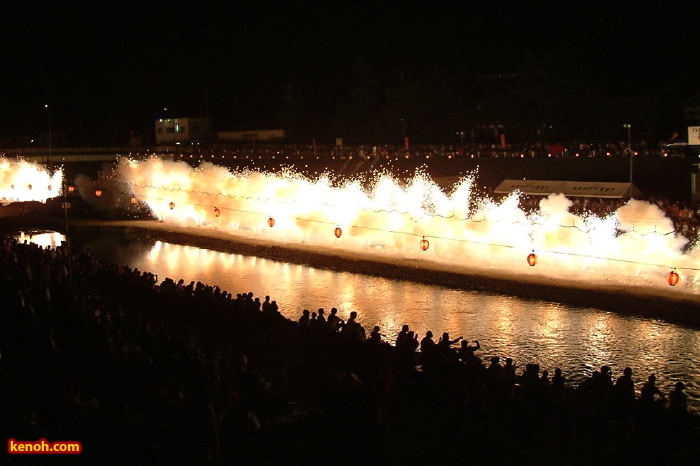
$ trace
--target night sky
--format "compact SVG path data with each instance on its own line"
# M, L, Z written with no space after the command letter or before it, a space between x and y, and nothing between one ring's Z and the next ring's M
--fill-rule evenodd
M212 116L216 129L274 126L279 105L291 87L306 99L313 114L324 115L357 87L357 63L369 64L386 87L416 80L429 80L437 68L462 76L516 73L525 67L541 68L607 95L634 96L664 93L680 100L700 92L698 57L699 2L658 2L650 7L638 2L558 2L545 8L519 2L310 1L243 0L232 2L31 2L5 2L0 20L0 64L0 140L15 141L47 132L46 102L50 104L54 131L83 136L80 141L122 143L130 132L149 133L154 118L172 116Z

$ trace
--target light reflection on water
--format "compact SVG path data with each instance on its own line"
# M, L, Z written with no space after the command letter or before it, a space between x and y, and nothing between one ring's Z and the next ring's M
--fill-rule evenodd
M493 295L347 273L334 272L266 259L212 251L167 243L129 240L119 236L100 236L84 243L97 257L157 274L160 282L167 277L216 285L234 294L251 291L262 299L266 294L278 302L281 313L296 321L303 309L338 308L341 318L346 318L352 310L358 312L360 321L368 331L377 324L392 342L404 322L422 337L429 328L437 336L446 330L453 337L462 335L469 340L479 340L482 346L480 353L485 362L492 356L511 357L522 368L527 363L537 363L552 374L560 366L571 381L577 382L603 365L610 365L616 378L627 365L633 369L638 391L649 374L656 373L658 385L667 393L678 379L686 383L692 409L700 413L700 332L659 321L623 316L597 309L572 307L558 303L522 300L514 297ZM34 235L32 240L47 244L41 235Z

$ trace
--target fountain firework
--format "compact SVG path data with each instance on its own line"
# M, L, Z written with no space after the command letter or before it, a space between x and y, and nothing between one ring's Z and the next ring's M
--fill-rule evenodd
M561 194L542 198L537 211L525 212L518 207L520 194L516 192L500 201L476 195L475 173L465 175L446 192L420 170L406 183L380 172L367 177L344 180L332 179L327 173L312 180L290 169L269 173L250 170L234 171L207 162L195 168L183 162L172 162L155 158L139 161L122 158L118 163L110 181L120 202L135 201L146 204L162 222L219 230L289 244L306 244L328 249L358 251L410 261L414 266L427 261L489 272L503 271L554 280L563 279L620 285L669 288L666 278L672 268L679 274L678 293L698 294L700 271L696 265L700 253L697 248L684 251L688 240L674 232L673 224L656 205L641 200L631 200L612 214L602 218L590 213L575 215L569 211L572 202ZM528 266L527 255L534 252L537 256L537 267Z
M0 158L0 198L4 202L22 202L33 201L44 202L48 199L62 194L63 169L58 168L52 174L42 165L19 160Z
M405 183L385 173L343 180L324 174L313 179L287 168L275 173L247 170L234 171L206 162L195 168L185 163L152 158L140 161L121 158L109 175L95 182L80 174L75 181L80 195L102 207L126 207L134 203L145 205L163 222L246 235L289 245L305 244L331 251L354 251L405 260L416 266L430 261L453 267L492 273L508 273L550 280L573 280L618 285L668 288L668 272L675 269L680 280L675 289L680 293L700 294L699 248L687 248L687 239L675 233L672 223L655 204L632 199L612 214L602 218L590 213L576 215L568 211L573 203L560 193L541 199L538 211L526 212L519 208L520 193L516 192L499 201L477 195L475 173L466 174L446 191L421 170ZM5 201L42 201L61 194L63 175L61 168L51 174L41 165L0 158L0 194ZM536 267L532 265L530 254L536 254Z

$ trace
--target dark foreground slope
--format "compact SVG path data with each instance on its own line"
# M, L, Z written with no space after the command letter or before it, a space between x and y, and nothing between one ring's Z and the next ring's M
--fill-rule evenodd
M558 390L538 379L539 368L529 368L512 379L495 377L484 365L448 351L415 353L382 343L359 340L348 325L340 331L302 326L271 312L256 310L251 297L233 299L219 295L214 288L179 289L173 283L156 286L154 275L96 261L88 254L75 251L69 275L66 248L50 251L12 242L7 236L0 246L0 291L5 299L0 312L0 379L0 435L18 440L75 440L83 443L84 453L69 462L87 464L430 464L465 461L489 464L694 464L698 454L698 419L651 403L619 397L621 393L598 381L576 387L563 383ZM24 464L3 452L2 464Z

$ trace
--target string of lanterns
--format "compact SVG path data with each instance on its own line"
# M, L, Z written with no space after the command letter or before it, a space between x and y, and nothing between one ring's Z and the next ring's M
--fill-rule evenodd
M190 193L198 193L212 195L214 194L205 191L187 190L182 190L179 186L177 189L147 184L140 185L135 183L122 181L116 181L117 184L124 184L134 186L146 187L171 191L184 191ZM233 198L238 198L250 200L264 201L270 199L250 196L230 195L221 193L217 193L217 195ZM633 227L622 234L635 232L644 236L651 234L656 234L665 236L676 233L673 230L666 233L660 233L656 231L645 233L640 233ZM397 209L373 209L362 208L368 210L377 213L381 212L392 213L411 214L407 211L401 211ZM483 219L479 220L472 218L466 218L460 219L474 223L487 222L495 223L487 219L485 214ZM588 233L589 230L584 230L573 224L571 225L557 225L561 228L574 228L584 233ZM446 219L457 218L455 215L447 216L436 214L426 214L432 217L438 217ZM102 197L103 191L99 188L95 190L95 197ZM68 185L68 191L73 192L76 188L72 185ZM131 202L136 205L138 201L133 197ZM523 224L519 220L510 224ZM171 201L170 209L174 210L174 205ZM32 185L28 184L28 189L32 190ZM324 201L323 205L332 206ZM15 184L11 184L11 189L15 188ZM52 187L49 185L47 190L51 191ZM296 201L288 201L292 204ZM640 224L645 222L636 222Z
M161 185L154 185L146 183L142 184L124 181L116 181L117 184L121 184L143 188L148 188L169 191L185 192L191 194L203 194L211 196L215 195L235 199L264 202L269 201L271 198L257 196L215 193L193 189L182 189L179 185L176 189ZM473 217L467 218L462 218L455 215L443 215L436 213L425 213L432 218L454 219L477 223L485 222L494 223L500 223L500 220L489 220L484 212L482 219L477 219ZM398 213L404 215L412 215L412 212L407 210L381 208L361 207L362 210L369 211L376 213ZM676 233L673 230L663 233L655 231L644 233L638 232L634 226L636 224L643 224L650 223L656 225L655 223L638 220L633 223L632 227L623 234L635 232L644 236L651 234L656 234L664 236L670 235ZM572 225L557 225L561 228L572 228L587 234L591 230L582 228L572 222ZM294 199L287 201L277 201L278 203L287 204L299 204ZM337 205L325 202L321 202L319 205L330 207L337 207ZM517 219L509 224L527 225Z
M675 267L666 275L667 283L671 286L676 286L680 281L680 276ZM539 258L533 249L526 259L527 262L532 268L538 264ZM419 248L423 251L427 251L430 247L430 242L424 234L419 242ZM334 228L334 234L337 239L341 238L343 232L339 225ZM268 216L267 223L270 228L275 227L276 221L273 216ZM218 218L221 214L221 210L215 206L213 210L214 212L214 216ZM176 205L173 201L170 201L168 205L170 210L174 210ZM95 189L95 196L100 197L103 193L101 189ZM134 195L131 199L131 204L138 204L138 198ZM70 192L74 192L75 188L73 185L69 185L66 189ZM27 185L30 190L32 185ZM231 209L227 208L227 210L237 210L235 209ZM404 234L411 234L413 233L408 233L404 232ZM567 226L560 225L560 227L565 227ZM14 185L11 186L14 190Z

